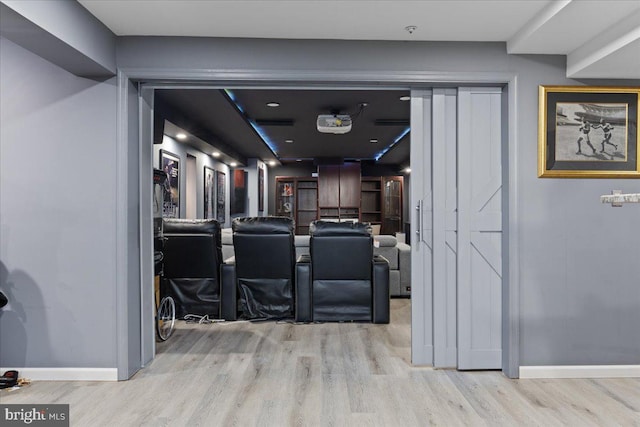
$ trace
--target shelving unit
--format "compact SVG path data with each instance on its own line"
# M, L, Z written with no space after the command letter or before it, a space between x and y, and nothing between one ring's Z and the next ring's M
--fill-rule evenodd
M305 235L309 234L309 224L318 218L318 186L317 179L313 178L298 178L296 181L296 190L298 203L296 209L296 234L300 234Z
M289 217L295 220L296 234L309 234L309 224L318 218L318 186L317 179L312 177L276 177L276 215Z
M373 225L381 225L382 221L382 182L380 177L361 177L361 222L367 222Z
M295 178L281 177L276 177L276 215L288 217L295 219Z
M309 226L312 221L319 219L334 221L357 221L369 223L380 228L380 233L393 235L398 232L403 232L403 176L371 177L360 177L360 164L348 164L345 166L320 166L318 177L276 177L276 215L294 218L296 226L296 234L305 235L309 234Z

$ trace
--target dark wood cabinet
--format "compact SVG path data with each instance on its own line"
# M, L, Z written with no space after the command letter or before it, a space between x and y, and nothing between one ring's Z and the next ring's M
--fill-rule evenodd
M345 163L340 169L340 194L339 199L341 208L359 208L360 206L361 169L360 163Z
M332 165L318 166L318 203L320 207L333 207L338 208L340 204L339 200L340 188L340 166Z
M360 163L354 162L337 165L323 165L318 167L319 219L336 220L359 220L360 216L360 173L361 175Z

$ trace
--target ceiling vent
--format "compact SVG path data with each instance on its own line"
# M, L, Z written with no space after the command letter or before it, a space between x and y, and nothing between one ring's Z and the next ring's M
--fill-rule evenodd
M335 114L331 114L327 115L319 115L317 119L317 130L322 133L341 134L347 133L351 130L352 126L352 120L349 115Z

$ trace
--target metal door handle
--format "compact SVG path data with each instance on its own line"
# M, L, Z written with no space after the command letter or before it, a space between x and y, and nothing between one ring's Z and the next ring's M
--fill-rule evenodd
M417 224L416 236L417 234L417 243L419 244L421 240L422 236L423 224L423 201L421 200L420 199L416 207L417 217L416 226Z

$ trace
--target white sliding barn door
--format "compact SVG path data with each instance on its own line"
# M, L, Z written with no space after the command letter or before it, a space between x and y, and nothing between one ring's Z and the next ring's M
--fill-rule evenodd
M411 243L412 249L412 362L416 365L431 364L437 368L454 367L461 369L501 369L501 301L502 297L501 278L501 88L475 88L439 89L431 91L412 91L411 118L411 205L413 209Z
M433 288L432 255L433 239L432 225L431 130L432 101L431 96L431 91L423 90L411 90L411 163L412 175L410 192L411 220L411 295L412 319L411 340L412 354L411 359L413 365L433 365L433 325L432 314L433 300L432 296Z
M501 120L501 89L489 88L460 88L458 92L458 233L457 270L458 292L458 369L500 369L502 364L501 356L502 312L502 268L501 241L502 237Z
M433 89L432 118L432 136L433 214L433 293L434 357L433 366L440 368L455 368L457 364L457 335L456 331L457 315L457 164L457 89Z

